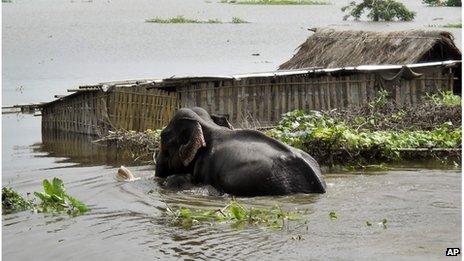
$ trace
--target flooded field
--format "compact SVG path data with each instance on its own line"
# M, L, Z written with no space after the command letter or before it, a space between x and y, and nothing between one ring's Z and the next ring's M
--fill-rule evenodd
M41 190L41 180L58 176L65 182L68 192L89 205L92 211L72 219L65 215L35 214L24 212L2 216L3 260L175 260L184 259L229 260L454 260L444 255L446 248L461 246L461 173L457 168L421 164L398 166L388 171L366 172L324 172L329 192L323 195L301 195L237 199L246 206L271 206L278 204L288 210L307 210L302 219L279 231L257 227L234 229L228 224L199 225L187 230L169 225L164 209L166 205L173 206L216 208L227 204L231 198L210 196L202 190L171 192L160 189L153 180L154 166L129 166L141 180L130 183L116 182L115 175L120 164L127 164L127 157L90 143L90 139L71 135L57 136L41 136L40 117L10 114L2 116L2 182L24 194ZM461 8L428 8L413 0L402 1L417 13L415 21L384 23L343 21L340 8L350 1L333 0L333 6L242 6L200 1L170 0L155 1L149 0L98 0L90 1L14 0L3 5L3 105L49 101L56 94L65 94L67 89L82 84L123 79L163 77L175 75L210 74L224 74L271 70L292 56L296 47L311 34L306 28L324 26L373 30L434 29L428 25L452 23L461 21ZM246 24L201 24L165 25L144 23L145 19L157 16L170 17L178 15L205 20L210 19L230 20L234 15L252 23ZM461 45L461 29L448 29L456 38L457 44ZM338 217L335 221L329 218L330 211L335 211ZM384 219L388 220L386 228L378 224ZM303 240L292 240L296 235L301 235Z
M141 78L169 77L174 75L227 74L274 70L281 64L293 56L295 50L311 33L307 28L330 26L346 29L387 30L420 29L426 30L443 28L429 26L461 22L461 8L439 7L427 7L416 0L401 1L418 14L413 22L399 22L379 23L363 21L343 21L344 14L339 9L350 1L331 0L332 5L296 6L265 6L220 4L216 1L206 2L202 0L137 0L133 1L119 0L15 0L3 6L3 105L11 105L19 103L41 102L53 99L53 94L66 94L66 90L81 84L92 84L97 82ZM247 24L161 24L144 23L145 19L155 17L169 18L179 15L201 20L216 19L229 22L233 16L251 22ZM445 28L454 34L457 45L461 46L461 28Z
M4 129L3 160L3 184L12 186L23 193L42 190L40 181L45 178L59 177L63 179L70 193L88 204L93 209L87 214L70 219L67 215L33 214L25 212L3 216L3 259L8 260L24 260L32 257L36 260L80 260L84 259L121 260L129 258L141 260L156 259L166 260L187 259L222 260L226 259L249 260L259 259L266 260L290 259L299 260L450 260L443 255L446 248L461 246L461 170L434 169L429 166L400 166L388 171L345 173L325 173L329 191L323 195L298 195L282 197L266 197L237 199L248 206L271 206L278 204L287 210L307 210L300 221L294 222L280 230L252 227L241 229L232 229L229 224L198 225L188 230L170 225L164 210L166 205L175 206L214 208L223 207L231 198L209 196L201 189L179 192L167 191L159 188L153 180L154 166L133 166L129 168L142 180L130 183L117 182L115 176L118 165L123 159L105 157L105 148L92 146L81 139L63 139L67 142L60 144L49 137L41 145L40 117L7 115L3 120L4 126L16 125L16 130ZM331 220L328 214L334 210L339 218ZM388 221L386 230L379 224L384 218ZM22 135L25 139L19 140L8 138ZM303 240L292 240L296 235L301 235ZM370 221L373 225L368 227L365 221Z

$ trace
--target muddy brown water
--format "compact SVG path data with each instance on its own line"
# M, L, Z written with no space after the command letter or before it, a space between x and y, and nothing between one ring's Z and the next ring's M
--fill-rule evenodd
M199 208L217 208L228 204L230 197L209 196L206 190L199 188L181 192L161 190L152 179L154 173L153 166L132 166L128 167L142 180L129 183L116 182L115 176L120 158L104 157L105 149L93 147L84 140L68 141L60 146L51 143L49 137L43 144L40 132L40 118L27 115L3 115L3 126L17 126L3 130L3 184L11 186L23 193L41 190L41 179L59 177L63 179L70 194L87 203L92 209L89 213L71 219L66 215L36 214L24 212L2 216L3 260L125 260L174 260L183 259L224 260L228 259L249 260L451 260L443 255L447 247L459 247L461 243L461 177L460 170L421 164L395 167L387 171L363 172L326 172L324 176L328 184L328 192L323 195L297 195L278 197L239 198L239 202L249 206L262 207L280 205L285 209L307 211L300 221L290 223L281 230L252 227L234 229L229 224L197 225L188 230L170 225L164 211L166 205ZM328 214L334 210L339 218L331 221ZM384 218L388 220L386 230L379 224ZM297 235L302 235L303 240L292 240ZM370 221L373 225L368 227L365 221ZM83 152L79 155L75 147Z
M72 219L65 215L36 214L25 212L2 216L2 253L4 260L176 260L183 259L228 260L453 260L444 256L445 248L461 246L461 171L451 167L437 168L434 164L398 166L388 171L352 173L325 172L329 192L322 195L300 195L238 199L247 206L271 206L278 204L287 209L308 210L301 222L292 223L283 230L271 230L258 227L232 229L229 224L199 225L187 230L168 225L163 210L166 205L213 208L225 205L231 198L209 196L201 189L176 193L160 189L152 180L153 166L130 166L131 171L143 179L130 183L120 183L114 178L118 165L126 161L128 157L89 144L89 139L66 136L63 140L41 139L40 117L9 114L2 117L2 182L24 194L41 190L41 180L59 177L64 180L69 193L91 206L92 212ZM306 39L309 27L328 26L351 29L395 30L402 29L432 29L429 25L460 22L462 8L429 8L413 0L402 1L418 14L415 21L382 23L343 21L340 7L350 2L335 0L328 6L243 6L181 0L98 0L90 1L70 0L15 0L2 4L3 54L3 105L48 101L56 94L66 94L66 89L82 84L123 79L162 77L177 75L245 73L256 71L272 70L293 55L294 49ZM216 18L228 22L234 15L252 23L248 24L159 25L144 23L144 19L156 16L171 17L177 15L206 20ZM453 33L457 43L461 46L461 29L446 29ZM377 224L384 218L388 220L387 230ZM329 220L330 211L337 212L338 220ZM291 240L300 234L304 240ZM366 220L374 224L366 227Z

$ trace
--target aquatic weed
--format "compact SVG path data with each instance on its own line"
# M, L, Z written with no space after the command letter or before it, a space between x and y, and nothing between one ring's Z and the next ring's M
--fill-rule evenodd
M240 204L236 200L232 200L225 207L218 209L211 209L207 210L187 208L182 207L177 209L166 207L166 213L170 218L172 224L181 226L188 229L189 228L196 224L205 223L209 223L209 224L226 222L231 224L231 227L236 228L242 228L248 225L257 226L263 226L278 229L282 229L286 221L292 221L297 220L301 217L298 212L284 211L278 205L270 208L248 208Z
M30 200L26 199L10 187L3 187L2 190L2 214L9 214L26 210L31 209L33 209L33 204Z
M242 19L238 17L233 17L232 19L232 23L234 24L249 23L249 22Z
M54 177L51 183L48 179L43 180L43 184L44 192L34 192L34 195L39 198L42 202L35 206L38 212L62 212L64 211L70 215L76 215L84 213L88 211L89 209L85 204L75 198L71 196L66 193L63 181L61 179Z
M332 220L336 220L338 218L335 212L334 211L330 211L332 212L329 212L329 218Z
M6 187L2 188L2 214L7 214L27 210L32 210L43 213L65 212L72 216L84 213L90 210L85 204L66 193L63 181L60 179L55 177L51 182L46 179L42 181L44 192L34 192L34 195L42 201L38 204L30 200L24 198L11 188Z
M171 24L220 24L227 23L222 21L218 19L198 20L197 19L187 18L181 15L173 17L164 19L164 18L157 17L146 19L145 20L146 23ZM238 17L233 17L231 21L228 23L236 24L244 23L248 23L248 22Z
M300 111L295 111L286 113L276 127L266 132L266 134L292 146L304 150L316 158L322 164L332 165L336 163L353 162L360 166L364 166L368 163L377 160L385 160L389 161L401 159L402 155L407 157L407 152L416 149L429 150L433 148L448 149L461 148L461 134L462 130L459 121L455 123L447 121L426 130L418 129L402 129L376 130L376 126L389 126L389 122L397 121L409 116L404 109L388 114L378 112L385 103L388 93L380 92L379 97L367 104L372 110L367 113L362 124L354 117L348 122L344 116L325 112L311 111L307 113ZM448 92L429 96L440 107L446 110L447 105L456 108L461 100ZM435 124L439 123L434 118Z

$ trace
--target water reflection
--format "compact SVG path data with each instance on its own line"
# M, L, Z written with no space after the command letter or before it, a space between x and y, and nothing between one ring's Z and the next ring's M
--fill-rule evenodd
M59 131L42 130L42 143L36 143L31 147L33 152L36 153L36 157L41 157L64 158L57 161L57 163L76 163L80 166L91 166L106 165L115 167L122 165L138 165L142 164L141 161L135 161L130 151L117 147L116 144L110 142L102 143L98 143L92 142L97 139L97 137L75 133Z

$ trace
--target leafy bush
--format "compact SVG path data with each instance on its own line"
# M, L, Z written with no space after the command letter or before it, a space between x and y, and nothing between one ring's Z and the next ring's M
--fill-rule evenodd
M463 4L461 4L461 0L423 0L423 3L429 6L442 6L455 7L459 7Z
M348 14L344 16L344 20L346 20L351 16L356 20L360 19L365 10L369 10L367 17L373 21L391 21L395 19L395 18L401 21L412 21L414 18L416 13L407 9L403 4L398 2L394 0L364 0L358 4L354 1L347 6L342 7L342 12L348 12Z

